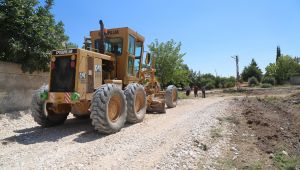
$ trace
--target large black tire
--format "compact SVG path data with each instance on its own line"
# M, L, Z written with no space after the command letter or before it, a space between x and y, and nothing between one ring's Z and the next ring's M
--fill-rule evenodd
M142 122L144 118L146 113L147 105L146 93L143 86L139 84L135 83L130 83L132 84L127 85L125 89L124 93L126 97L127 103L127 122L132 123L137 123Z
M178 98L178 94L176 86L172 85L169 85L167 88L165 95L166 103L167 107L171 108L176 107Z
M85 115L81 115L73 114L73 116L77 119L81 119L79 120L83 119L87 119L91 117L90 116L89 114Z
M32 114L31 114L34 119L35 122L44 127L54 126L56 125L63 124L67 118L68 114L69 113L64 113L56 114L47 110L45 107L46 107L46 103L42 100L40 98L40 94L45 91L48 91L48 86L42 86L41 88L37 90L32 99L31 108Z
M90 117L92 120L92 125L94 126L95 130L99 131L101 133L107 134L111 134L120 131L120 130L124 125L127 117L126 102L125 96L122 90L117 87L116 85L110 84L105 84L96 90L96 91L93 96L92 102L91 105L91 113ZM112 115L117 115L115 116L110 116Z

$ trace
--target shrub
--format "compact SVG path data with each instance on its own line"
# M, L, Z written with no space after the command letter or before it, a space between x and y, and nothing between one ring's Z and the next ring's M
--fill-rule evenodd
M262 73L261 69L258 66L255 60L253 58L251 62L248 67L247 65L242 72L241 76L244 81L246 81L250 78L254 76L255 77L256 77L259 82L261 81Z
M205 88L208 90L214 89L215 88L214 83L213 81L209 81L205 84Z
M276 83L276 81L274 77L264 77L262 81L262 83L266 84L270 84L274 86Z
M252 86L250 87L258 85L258 81L256 77L253 76L249 78L248 81L249 86Z
M272 84L267 83L263 83L261 86L261 88L271 88L272 86Z
M185 92L178 92L178 98L181 99L188 99L189 97L190 96L186 96Z
M235 85L235 81L236 81L235 77L227 77L229 78L225 77L221 77L217 76L215 79L215 85L213 85L217 88L225 88L234 87Z
M226 88L234 87L235 86L235 82L226 82L224 86Z
M203 78L202 77L201 82L199 87L204 85L207 90L210 90L215 88L215 80L211 78Z
M275 158L274 156L273 161L276 167L281 170L293 170L297 168L297 164L299 163L299 159L298 161L295 157L291 157L282 153L277 153L279 152L275 153Z

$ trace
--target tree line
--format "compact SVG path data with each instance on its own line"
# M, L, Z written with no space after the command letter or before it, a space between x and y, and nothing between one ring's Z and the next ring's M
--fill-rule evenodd
M207 89L221 88L225 88L234 87L236 83L236 78L232 76L228 77L215 76L209 73L203 74L199 71L194 71L187 66L183 61L183 56L186 54L180 52L181 46L181 42L177 43L173 40L165 42L159 42L156 40L148 46L151 52L157 54L157 60L156 64L157 76L161 83L162 87L165 87L170 84L174 84L178 87L184 88L188 86L196 86L200 87L205 85ZM268 87L273 86L277 84L283 84L289 81L292 76L300 76L300 61L299 57L293 57L289 55L285 55L281 54L280 47L277 47L276 59L274 63L270 63L265 69L265 75L262 71L258 66L257 62L253 58L249 65L244 68L241 74L241 79L237 81L241 82L239 83L246 82L251 86L259 85L261 83L263 87Z
M171 40L164 42L158 42L158 40L153 41L148 47L151 53L156 54L156 71L157 69L156 75L163 88L168 85L173 84L179 87L184 88L188 86L193 87L191 86L196 86L200 87L205 85L207 89L220 88L226 88L235 86L235 77L227 77L215 76L209 73L205 74L201 74L200 71L196 71L189 69L188 65L184 64L183 56L186 54L181 52L181 42L178 43L173 40Z
M281 54L281 51L279 46L278 45L277 49L275 61L274 63L269 63L269 64L265 69L265 74L263 74L261 69L258 66L255 60L253 58L250 64L244 68L242 74L241 73L242 81L248 82L251 85L257 85L260 83L266 84L270 85L283 84L289 81L292 76L300 76L300 61L298 57L293 57L289 55L285 55Z

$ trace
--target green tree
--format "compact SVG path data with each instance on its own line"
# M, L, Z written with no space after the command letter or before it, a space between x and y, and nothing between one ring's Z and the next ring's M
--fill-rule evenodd
M249 81L247 80L251 77L256 77L256 78L260 83L262 76L262 72L261 70L257 65L256 61L253 58L249 66L246 66L243 71L241 75L243 80L245 81Z
M265 68L266 72L265 76L268 77L273 77L276 79L277 83L281 84L285 81L288 81L292 75L300 74L300 65L296 59L288 55L282 55L278 60L276 63L271 63Z
M279 46L277 46L276 59L276 63L281 56L282 56L281 51Z
M75 43L69 42L65 44L65 48L78 48L78 45Z
M228 77L224 77L216 76L215 79L215 87L218 88L225 88L234 87L235 85L236 80L235 77L232 76L227 78Z
M206 89L211 89L215 88L215 76L209 73L201 75L201 79L200 86L206 86Z
M23 71L48 70L49 56L50 51L59 48L63 48L63 42L67 42L68 38L64 33L63 22L56 22L53 15L50 11L53 5L53 0L46 0L44 6L40 5L38 0L0 0L0 61L13 62L22 64Z
M200 71L196 72L197 71L190 70L189 78L190 82L190 84L189 84L191 87L196 86L200 87L201 85L201 79L202 81L201 76L202 76Z
M165 42L158 42L158 40L156 40L149 45L148 46L150 52L157 55L156 62L156 67L157 71L156 74L162 86L163 87L164 87L168 84L173 83L176 85L180 84L180 83L184 86L188 85L189 79L188 81L189 73L188 68L183 63L183 57L185 54L180 52L181 48L181 42L177 43L173 40L172 40Z
M189 86L193 86L196 82L197 74L197 72L192 70L191 68L189 71Z
M279 83L283 83L285 81L289 80L291 76L293 76L295 74L300 73L300 66L295 59L290 56L286 55L279 58L276 64L276 73L275 77L276 79Z
M206 86L207 89L220 88L225 88L234 87L235 85L235 81L236 81L235 77L225 77L215 76L209 73L205 74L201 74L200 72L195 72L197 71L190 70L189 78L190 80L190 85L191 87L197 85L198 87L202 86Z
M276 77L276 73L277 67L275 63L270 63L265 69L266 71L265 76L268 77L274 77L275 78Z

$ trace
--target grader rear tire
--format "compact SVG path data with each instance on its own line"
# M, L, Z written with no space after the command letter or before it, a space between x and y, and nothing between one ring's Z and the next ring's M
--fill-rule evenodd
M171 108L176 107L177 104L178 94L176 86L172 85L169 85L167 88L165 95L166 103L167 107Z
M69 113L64 113L56 114L51 111L48 110L47 107L48 104L44 102L44 101L40 99L40 94L45 91L48 91L48 86L42 86L41 88L37 90L37 91L33 96L31 105L32 117L33 117L35 122L44 127L48 127L57 125L62 124L65 122Z
M95 130L99 131L101 133L107 134L111 134L120 131L120 130L124 125L127 117L126 102L125 96L122 90L117 87L116 85L110 84L105 84L96 90L96 91L93 96L92 102L91 105L91 113L90 117L92 120L92 125L94 126Z
M142 122L144 118L146 113L147 105L146 93L143 86L139 84L135 83L134 83L127 85L127 87L125 89L125 94L127 102L127 121L130 123L137 123Z

